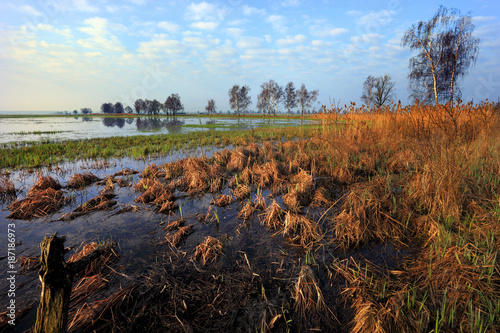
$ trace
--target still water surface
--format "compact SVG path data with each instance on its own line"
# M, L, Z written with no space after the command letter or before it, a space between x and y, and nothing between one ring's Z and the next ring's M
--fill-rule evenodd
M86 139L119 136L126 136L183 133L188 133L194 131L223 130L242 130L270 126L294 126L303 123L311 123L311 120L291 119L230 118L190 117L138 117L134 118L92 117L45 117L23 118L0 118L0 144L50 140L56 141Z

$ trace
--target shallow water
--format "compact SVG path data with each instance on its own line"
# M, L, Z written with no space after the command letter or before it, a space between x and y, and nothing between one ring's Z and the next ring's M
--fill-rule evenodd
M0 144L50 140L55 141L111 137L116 136L126 136L183 133L187 133L195 131L222 130L239 130L257 128L265 126L293 126L311 122L311 120L289 119L232 118L212 117L191 117L187 116L179 117L140 117L132 118L80 116L76 117L45 117L23 118L0 118Z
M218 259L212 275L213 279L236 277L246 269L264 284L266 280L274 281L265 286L267 296L273 304L290 298L290 289L304 264L326 267L333 257L342 258L356 257L364 258L387 267L395 267L402 255L392 246L380 246L375 244L347 253L339 253L327 242L312 254L289 243L281 234L269 230L258 222L260 212L255 212L253 221L244 221L236 217L246 201L236 201L224 208L212 206L211 201L220 193L199 195L192 197L177 193L180 208L171 215L158 213L152 205L136 203L135 199L141 194L131 187L140 180L139 174L127 176L116 176L128 182L130 186L120 187L115 183L116 205L109 210L88 213L69 221L57 220L64 214L72 211L79 205L94 197L103 189L104 185L93 184L80 190L64 189L65 196L73 198L71 202L56 213L29 221L19 220L7 220L7 203L1 203L0 220L5 229L7 223L15 224L16 236L16 256L37 257L41 254L39 245L43 238L56 232L66 237L65 246L76 250L84 244L111 240L118 243L119 265L121 274L120 281L124 284L137 278L159 263L168 263L173 254L180 257L178 264L192 270L200 270L200 262L191 259L194 249L207 236L215 237L224 243L224 254ZM136 160L125 158L106 161L81 161L37 170L44 175L49 175L58 180L64 186L72 175L89 171L103 179L126 167L141 171L148 165L154 164L159 165L190 156L210 156L214 151L208 149L187 153L179 153L156 159ZM35 323L36 309L41 289L36 270L17 275L16 305L18 310L34 301L34 306L15 329L28 328ZM167 232L162 229L170 222L182 217L187 225L193 225L194 232L175 250L164 242ZM21 191L17 198L23 198L38 178L38 173L22 170L11 173L10 178ZM339 287L329 281L326 272L316 268L319 281L329 305L340 301ZM5 308L7 300L7 260L3 257L0 261L0 307ZM203 223L197 219L198 214L206 214L209 209L215 210L220 222ZM327 225L338 212L334 207L321 220L326 239L332 236L326 232ZM317 222L326 210L321 208L307 209L306 215ZM139 207L140 211L117 214L122 207L132 204ZM262 192L268 206L274 198L283 207L281 197L271 198L268 190ZM7 249L7 239L3 236L0 240L0 248ZM230 190L226 187L221 193L229 194ZM250 200L254 199L256 192L252 192ZM19 261L16 270L21 270ZM172 263L172 271L177 271Z

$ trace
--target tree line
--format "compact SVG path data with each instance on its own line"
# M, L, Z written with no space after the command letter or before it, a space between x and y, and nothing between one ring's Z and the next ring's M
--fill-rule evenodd
M178 94L172 94L162 103L156 99L151 100L147 99L138 99L134 102L134 110L129 106L123 108L123 104L120 102L116 102L115 104L109 103L103 103L101 106L101 112L107 114L114 114L133 113L134 111L138 114L157 115L161 112L163 112L168 115L175 115L184 110L184 107L182 103Z
M280 105L282 105L289 115L296 106L303 116L305 111L311 107L313 102L316 101L319 91L315 90L309 91L303 83L300 89L296 90L293 82L289 82L284 88L271 78L270 80L261 84L261 90L257 97L257 108L262 114L275 115L280 112ZM228 92L230 108L238 115L245 112L252 103L249 95L250 89L247 85L240 86L236 83Z

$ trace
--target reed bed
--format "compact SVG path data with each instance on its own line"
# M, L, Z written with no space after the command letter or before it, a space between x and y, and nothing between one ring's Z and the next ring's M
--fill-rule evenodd
M6 176L4 176L0 178L0 202L2 202L6 201L10 198L15 198L17 191L13 182Z

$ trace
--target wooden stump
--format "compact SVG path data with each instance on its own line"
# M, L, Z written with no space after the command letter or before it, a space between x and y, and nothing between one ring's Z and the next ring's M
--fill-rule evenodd
M69 303L73 280L75 274L85 267L93 260L102 254L102 249L97 249L88 255L75 262L70 263L66 263L64 259L66 252L64 248L65 236L57 237L57 231L54 235L45 237L40 244L41 251L39 276L42 283L42 290L40 302L37 312L37 317L34 329L35 333L46 333L67 332L67 323Z

